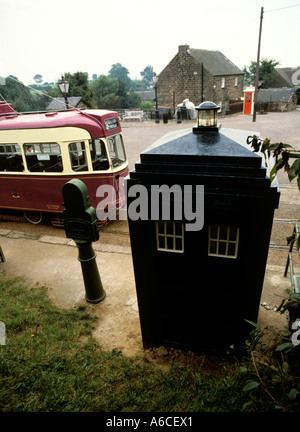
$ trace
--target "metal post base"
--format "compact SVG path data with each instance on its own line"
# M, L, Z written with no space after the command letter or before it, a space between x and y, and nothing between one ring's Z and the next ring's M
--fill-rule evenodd
M77 244L78 250L78 259L81 264L86 294L85 297L86 301L92 303L99 303L105 298L106 294L102 284L97 265L96 260L95 261L96 256L91 243Z

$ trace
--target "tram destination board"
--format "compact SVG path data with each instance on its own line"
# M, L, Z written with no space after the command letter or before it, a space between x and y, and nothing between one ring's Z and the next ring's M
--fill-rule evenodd
M115 117L113 118L106 119L104 120L106 131L110 131L116 129L120 128L119 127L118 119Z

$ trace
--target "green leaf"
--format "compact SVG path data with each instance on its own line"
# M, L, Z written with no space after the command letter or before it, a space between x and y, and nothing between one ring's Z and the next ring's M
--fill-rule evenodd
M259 329L259 325L256 323L250 320L245 319L245 321L249 323L251 325L257 328L258 329Z
M295 388L291 389L288 395L289 400L291 400L295 399L300 392L296 389Z
M294 147L288 144L284 144L283 142L282 147L285 148L290 148L294 149Z
M293 344L291 342L287 342L282 344L281 344L276 347L276 351L280 351L289 350L293 348Z
M291 168L295 170L296 173L300 168L300 159L296 159L292 165Z
M277 149L277 148L280 144L281 143L276 143L271 145L270 144L269 151L273 151Z
M270 172L270 181L272 182L274 179L276 175L278 170L283 166L282 163L283 161L281 157L273 167L271 171Z
M282 372L285 374L287 374L289 369L289 364L287 362L283 362L282 365Z
M243 387L243 391L249 391L259 386L260 384L256 381L250 381Z
M288 171L288 176L290 183L297 175L296 171L292 168L291 167Z
M244 411L249 407L247 406L251 406L252 403L253 402L249 401L245 403L244 403L242 407L242 411Z
M300 189L300 173L298 173L297 183L298 187L299 191Z
M264 153L265 153L265 151L269 149L270 143L270 139L266 138L265 137L265 141L264 139L261 149L261 152Z
M280 147L281 148L290 148L294 149L293 146L289 145L290 144L279 143L275 143L269 146L269 150L272 151L276 150L279 145Z

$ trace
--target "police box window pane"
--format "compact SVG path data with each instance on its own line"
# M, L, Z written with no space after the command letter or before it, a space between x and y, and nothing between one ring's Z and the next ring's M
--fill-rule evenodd
M158 239L158 248L160 249L164 249L166 248L165 241L165 237L163 236L159 236Z
M235 258L237 257L239 237L239 227L226 226L222 225L218 226L212 224L209 228L208 251L208 256L215 256L227 258Z
M183 250L183 239L181 238L176 238L175 241L175 249L179 251Z
M173 223L167 222L166 223L166 229L167 235L173 235L174 233L174 227Z
M236 240L237 234L237 227L230 227L229 230L229 240L234 241Z
M27 167L30 172L63 172L63 167L60 146L58 143L26 143L24 145L26 161Z
M209 247L210 246L209 250L211 254L217 254L217 241L215 241L211 240L210 243Z
M218 239L218 226L214 225L211 225L210 228L210 238L213 239Z
M85 143L83 142L74 142L69 144L69 151L72 170L77 172L80 171L84 171L88 170L86 155L85 147Z
M23 159L20 146L17 144L2 144L0 147L0 171L16 172L20 172L24 171Z
M237 244L235 243L229 243L228 246L228 255L233 256L235 256L237 251L236 252Z
M157 250L161 251L170 252L184 252L184 235L183 222L157 221L156 222Z
M168 250L172 250L176 249L174 247L174 238L172 237L167 237L167 248Z
M219 239L222 240L227 240L228 228L227 226L220 226L219 229Z
M219 242L218 249L218 254L221 255L226 255L226 242Z
M164 235L165 233L165 222L161 221L157 221L157 228L159 233Z

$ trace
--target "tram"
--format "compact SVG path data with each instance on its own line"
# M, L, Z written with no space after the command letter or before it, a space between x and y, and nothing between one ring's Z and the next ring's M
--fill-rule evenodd
M114 188L113 205L117 209L121 208L125 202L124 188L120 187L124 178L128 173L128 162L124 146L121 127L117 112L104 110L84 110L72 109L64 111L37 113L17 113L9 103L0 100L0 209L17 210L23 212L26 219L32 223L40 223L44 214L50 213L52 224L56 226L62 226L63 222L61 214L63 210L62 186L71 179L76 178L81 180L86 184L92 207L102 206L96 190L102 185L108 185Z

